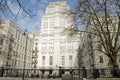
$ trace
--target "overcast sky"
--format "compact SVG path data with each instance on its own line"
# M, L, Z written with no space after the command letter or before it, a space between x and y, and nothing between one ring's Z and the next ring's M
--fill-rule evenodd
M45 11L46 6L49 2L58 1L67 1L67 2L70 6L71 10L74 10L75 5L77 1L78 0L39 0L42 1L38 3L37 0L20 0L23 2L21 2L23 5L24 6L31 12L32 16L33 17L31 17L21 10L18 16L16 16L18 17L14 19L14 17L10 15L9 16L9 12L7 15L7 19L14 21L14 23L16 23L22 30L26 30L26 29L30 32L37 30L40 30L41 22L41 18L43 15ZM19 4L15 3L11 4L11 1L13 0L8 0L8 4L10 4L10 8L15 15L16 15L19 9L19 7L17 5Z

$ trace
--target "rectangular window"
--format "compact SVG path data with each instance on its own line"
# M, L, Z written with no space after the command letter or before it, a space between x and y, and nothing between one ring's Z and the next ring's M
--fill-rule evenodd
M43 25L43 29L49 28L48 27L48 22L44 22Z
M98 46L98 50L102 50L102 47L99 43Z
M99 56L100 63L103 63L103 56Z
M68 48L69 50L74 48L72 47L74 46L69 45Z
M55 24L54 22L50 22L50 28L54 28Z
M54 35L50 35L49 38L49 40L54 40Z
M50 42L49 45L54 46L54 43L52 42Z
M46 52L41 52L41 54L46 54Z
M72 67L73 63L73 56L71 55L69 55L69 66Z
M46 36L42 36L43 41L44 40L47 40L48 37Z
M54 52L49 52L49 54L54 54Z
M45 42L43 42L42 45L46 46L48 44Z
M65 26L65 21L63 20L64 21L60 21L60 25L63 26Z
M49 64L52 65L53 65L53 56L50 56L50 58L49 62L50 60Z
M38 50L38 47L35 47L35 52L39 51Z
M3 43L3 39L0 39L0 45L4 44Z
M50 22L54 22L55 18L53 17L49 17Z
M100 71L101 75L105 75L105 70L104 69L100 69L102 70Z
M62 66L66 65L65 64L65 56L60 57L62 58Z
M120 64L120 54L118 57L119 62Z
M66 49L66 46L60 46L60 49Z
M45 66L45 56L42 56L42 65Z
M48 22L48 17L44 17L43 20L43 22Z
M37 45L38 45L38 43L34 43Z
M49 49L54 49L54 46L49 46Z

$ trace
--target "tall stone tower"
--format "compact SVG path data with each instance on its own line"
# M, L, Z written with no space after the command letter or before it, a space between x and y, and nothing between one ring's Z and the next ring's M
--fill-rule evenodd
M77 36L71 37L70 38L66 32L65 33L65 28L74 27L71 25L74 25L74 15L72 15L70 10L69 6L66 1L58 1L54 2L50 2L46 8L45 14L43 16L41 22L41 27L40 36L37 42L38 42L38 62L37 67L42 70L42 73L50 72L48 73L53 74L57 68L58 71L61 67L64 71L63 73L69 71L69 69L73 68L74 63L77 53L78 46L79 44L79 40Z

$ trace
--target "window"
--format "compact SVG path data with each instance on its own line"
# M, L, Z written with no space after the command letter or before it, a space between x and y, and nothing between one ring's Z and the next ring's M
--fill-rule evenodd
M105 70L103 69L100 70L101 75L105 75Z
M54 54L54 52L49 52L49 54Z
M49 20L47 19L49 18L45 17L44 16L43 21L47 21L46 22Z
M43 29L47 29L48 27L48 22L44 22L43 25Z
M45 56L42 56L42 65L45 66Z
M49 37L50 40L54 40L54 35L52 35L50 36Z
M54 7L52 8L47 8L46 12L47 10L47 13L54 13L55 10Z
M41 32L44 33L48 33L48 30L45 29Z
M42 38L43 40L47 40L47 36L43 36Z
M109 58L108 66L112 66L112 62Z
M68 51L68 54L73 54L75 52L71 51Z
M64 42L60 42L60 49L66 49L66 43Z
M48 44L52 46L55 44L51 42Z
M41 52L41 54L46 54L46 52Z
M60 38L61 40L65 40L66 38L66 36L65 35L61 35Z
M54 22L55 18L53 17L49 17L50 22Z
M98 46L98 50L102 50L102 47L99 43Z
M38 41L40 39L37 38L34 40Z
M49 49L54 49L54 46L49 46Z
M72 45L68 45L68 48L69 50L74 48L73 47Z
M4 44L3 43L3 39L0 39L0 45Z
M60 49L66 49L66 46L62 45L61 44Z
M54 22L50 22L50 28L54 28L55 24Z
M62 58L62 66L66 65L65 64L65 56L60 57Z
M103 56L99 56L100 63L103 63Z
M39 43L35 43L36 47L38 44Z
M119 54L118 58L119 64L120 62L120 56Z
M61 20L60 23L61 26L65 26L65 21L63 20Z
M50 60L49 64L52 65L53 65L53 56L50 56L50 58L49 62Z
M35 51L38 51L38 47L35 47Z
M42 50L46 50L47 48L47 46L42 46Z
M69 55L69 66L72 67L73 63L73 56L71 55Z
M45 42L43 42L42 45L47 45L47 43Z

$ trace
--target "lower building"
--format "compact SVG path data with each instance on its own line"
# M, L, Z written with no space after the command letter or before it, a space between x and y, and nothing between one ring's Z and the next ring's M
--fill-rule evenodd
M5 69L9 69L7 70L12 69L12 70L16 69L31 69L32 61L33 44L33 39L26 34L23 33L25 32L21 30L16 24L11 21L7 20L0 20L0 54L1 52L0 57L0 66L4 68ZM14 74L14 71L10 71L9 74Z
M104 24L104 17L106 17L102 14L98 14L100 15L97 15L97 21L96 19L96 16L92 15L90 16L90 20L88 25L87 26L86 31L85 31L82 39L81 42L82 43L80 47L81 49L82 50L78 53L83 56L77 58L81 58L83 62L82 67L83 67L89 70L90 74L90 76L94 68L95 69L109 69L113 68L113 65L111 59L107 56L110 56L106 54L110 54L110 53L109 49L114 46L115 42L115 37L117 30L119 26L113 26L113 24L118 24L117 16L115 14L111 14L111 16L109 13L109 17L113 19L109 20L112 22L116 22L117 23L113 23L107 24L110 36L109 37L111 41L107 41L109 40L108 37L106 25L98 26L100 24ZM117 62L120 69L120 52L118 51L117 55L116 59L117 57ZM120 37L118 34L118 38L117 45L119 48L120 44L119 46L120 39L119 41ZM101 73L105 71L103 70L101 70ZM110 44L111 42L111 46L109 46ZM95 17L95 19L93 18ZM95 20L96 20L95 22L94 20Z

